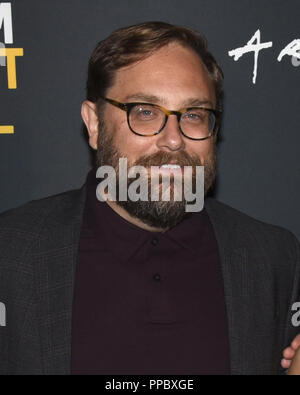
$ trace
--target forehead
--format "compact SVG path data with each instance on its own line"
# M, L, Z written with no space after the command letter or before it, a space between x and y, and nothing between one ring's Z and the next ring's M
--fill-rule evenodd
M161 48L150 56L131 65L119 69L116 73L114 83L107 93L107 96L114 98L122 99L132 96L137 92L160 97L162 105L170 105L185 101L190 97L209 100L215 104L215 93L214 84L200 58L193 50L185 47L177 43L172 43Z

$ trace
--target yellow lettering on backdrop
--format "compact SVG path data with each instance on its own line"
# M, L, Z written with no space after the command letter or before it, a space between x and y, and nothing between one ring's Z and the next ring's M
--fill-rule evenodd
M23 48L0 48L0 57L4 57L3 56L7 58L7 65L8 85L8 89L16 89L17 87L16 66L16 57L19 56L23 56L24 53Z
M7 67L8 85L8 89L16 89L17 87L16 63L16 57L19 56L23 56L24 53L23 48L0 48L0 57L6 57L7 61ZM13 125L9 125L5 126L0 125L0 134L14 134L14 127Z
M10 125L8 126L0 126L0 134L13 134L14 132L14 126Z

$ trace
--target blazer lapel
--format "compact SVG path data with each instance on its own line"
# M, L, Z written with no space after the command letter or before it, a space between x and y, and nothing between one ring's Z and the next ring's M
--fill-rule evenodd
M246 345L249 334L247 330L247 311L244 306L249 306L249 296L245 291L248 277L247 272L247 253L246 249L238 245L235 226L231 218L227 218L221 205L212 198L205 198L205 206L213 226L217 241L222 270L224 285L225 302L227 313L230 351L231 374L235 375L240 374L247 374L246 369L247 349Z
M57 198L56 205L45 221L44 227L33 256L35 266L37 297L37 314L39 322L41 345L41 354L44 374L71 374L71 344L72 312L74 283L82 218L86 193L84 185L80 190L68 192Z

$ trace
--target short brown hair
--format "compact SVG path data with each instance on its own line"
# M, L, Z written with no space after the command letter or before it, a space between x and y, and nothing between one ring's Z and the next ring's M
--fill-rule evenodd
M87 99L99 105L99 96L105 96L107 89L113 85L115 72L119 69L134 63L150 55L155 51L172 42L178 42L184 46L190 48L196 52L199 56L214 84L217 103L217 109L221 107L222 95L223 73L212 54L208 51L206 39L198 32L194 30L180 26L173 25L163 22L153 22L147 22L118 29L105 39L99 42L92 54L89 63L87 85Z

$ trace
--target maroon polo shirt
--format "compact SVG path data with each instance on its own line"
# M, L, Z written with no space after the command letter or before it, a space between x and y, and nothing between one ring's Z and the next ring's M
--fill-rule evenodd
M215 235L207 213L205 209L198 213L188 213L180 224L164 233L146 231L126 221L110 208L107 203L98 201L96 197L96 188L99 182L93 169L87 177L87 196L80 240L78 261L75 281L72 328L72 374L176 374L230 374L228 333L222 276Z

